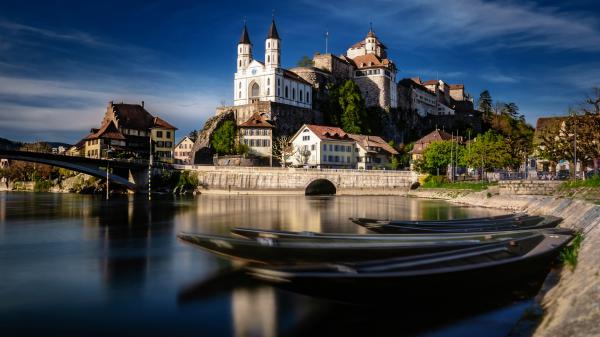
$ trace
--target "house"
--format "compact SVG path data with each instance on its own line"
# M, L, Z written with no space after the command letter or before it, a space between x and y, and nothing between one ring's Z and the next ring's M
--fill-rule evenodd
M411 152L411 157L412 161L422 159L423 153L429 144L435 141L449 140L454 139L452 135L442 130L436 129L415 142L413 149Z
M249 149L248 154L258 157L271 158L272 156L272 130L274 126L268 122L264 116L256 112L245 122L239 125L238 126L238 135L240 143L245 144Z
M345 133L342 128L318 125L305 124L291 137L291 142L294 149L294 154L290 160L292 166L302 166L322 168L355 168L358 151L355 144L355 140L351 138L349 134Z
M186 136L177 143L174 148L173 157L175 163L180 164L189 164L191 151L195 142L190 138Z
M399 151L397 151L380 137L374 136L355 134L348 135L356 142L357 155L356 157L357 169L363 169L367 170L372 169L379 169L386 168L391 162L392 155L397 155Z
M85 147L83 152L85 156L95 158L107 158L110 151L112 157L117 156L129 158L142 158L147 159L151 153L154 160L172 163L176 128L161 118L151 115L144 107L144 102L140 104L116 104L111 101L108 105L103 119L100 128L91 130L90 134L85 139Z

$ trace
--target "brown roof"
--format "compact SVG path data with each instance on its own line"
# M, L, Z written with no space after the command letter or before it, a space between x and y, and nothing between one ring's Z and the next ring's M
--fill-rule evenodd
M355 140L358 144L364 148L369 147L375 147L380 148L391 154L398 154L398 152L384 140L378 136L373 136L357 134L349 134L350 137Z
M341 129L342 128L337 127L318 125L305 124L305 126L314 133L321 139L336 140L352 140L348 134ZM303 128L299 129L302 130Z
M239 41L238 44L251 44L247 30L246 24L244 24L243 31Z
M274 19L273 19L269 29L267 39L280 39L277 31Z
M88 135L85 139L99 139L97 138L111 139L124 140L126 139L122 133L121 133L111 120L107 123L103 124L101 128L97 131Z
M449 88L452 89L464 89L464 84L449 84Z
M155 127L167 129L177 130L177 128L173 126L164 120L159 117L154 117L154 123L153 127Z
M239 127L244 127L263 128L271 128L275 127L271 124L262 116L257 112L255 112L247 121L239 125Z
M357 68L362 69L360 68L379 67L390 67L393 63L388 59L380 59L374 54L368 54L362 55L356 57L352 59L355 64Z
M436 129L415 142L412 152L418 154L423 153L423 152L429 144L435 141L448 140L453 139L452 135L442 130Z

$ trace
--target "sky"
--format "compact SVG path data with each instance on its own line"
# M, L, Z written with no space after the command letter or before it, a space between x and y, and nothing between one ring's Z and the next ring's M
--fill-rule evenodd
M232 103L237 42L246 19L255 58L264 60L264 41L273 13L282 42L282 66L292 68L302 56L325 51L325 32L329 32L329 52L342 55L349 46L364 38L372 21L374 32L388 48L388 54L398 67L398 78L420 76L423 80L440 78L448 83L464 83L467 90L476 98L487 88L495 100L517 103L529 123L534 124L538 117L560 115L581 103L593 86L600 86L600 2L593 0L568 1L400 0L363 0L238 1L80 1L21 1L3 0L0 4L0 137L23 141L39 140L75 143L100 123L109 101L132 103L145 102L146 109L178 127L178 138L195 129L200 129L207 118L213 115L217 106Z

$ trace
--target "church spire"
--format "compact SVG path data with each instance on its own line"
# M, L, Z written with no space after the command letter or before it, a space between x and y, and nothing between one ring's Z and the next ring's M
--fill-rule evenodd
M275 39L279 40L280 39L276 27L274 18L273 17L271 25L269 29L267 39Z
M244 21L244 25L241 37L238 44L251 44L248 33L246 24Z

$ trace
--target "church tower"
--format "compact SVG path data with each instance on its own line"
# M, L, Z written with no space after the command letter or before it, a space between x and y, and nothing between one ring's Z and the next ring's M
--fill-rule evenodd
M243 30L238 46L237 69L238 71L245 68L249 65L252 60L252 45L250 41L249 36L246 25L245 23Z
M265 64L267 68L280 68L280 39L276 27L274 19L273 18L265 43Z
M377 39L371 27L369 31L365 40L365 45L366 53L369 54L378 54L377 51Z

